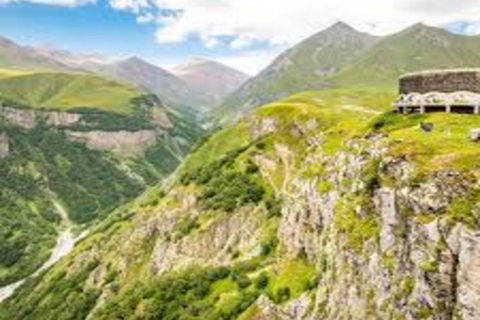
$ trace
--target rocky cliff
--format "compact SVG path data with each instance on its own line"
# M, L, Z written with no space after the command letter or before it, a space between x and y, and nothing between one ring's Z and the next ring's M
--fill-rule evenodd
M109 114L98 114L94 109L86 111L84 110L67 112L38 110L30 108L19 108L0 105L0 118L13 125L26 129L32 129L41 122L48 126L56 127L62 129L72 128L66 131L68 137L74 141L84 143L90 148L96 150L110 151L122 157L142 157L145 152L156 144L158 138L164 133L174 127L160 101L156 99L157 105L150 106L142 123L137 119L127 116L116 116L122 117L123 123L113 117L106 126L101 120L107 118ZM142 128L149 128L148 131Z
M118 213L115 220L106 223L78 246L75 252L40 278L30 282L0 308L0 319L42 319L51 314L75 314L77 319L149 319L157 316L161 319L173 314L187 318L260 320L281 319L311 320L318 319L391 319L472 320L480 318L480 251L478 211L479 171L473 160L478 156L478 146L467 139L468 129L480 121L472 115L426 115L415 117L388 114L379 116L368 110L345 108L331 108L320 102L323 96L301 96L262 108L236 126L214 135L184 163L175 176L173 185L167 192L154 189ZM428 135L418 128L419 122L426 120L436 122L438 129ZM66 284L78 288L67 309L60 302L73 294ZM445 144L436 144L441 136Z
M0 158L2 158L8 155L9 153L9 139L7 134L3 132L0 132Z
M110 151L121 157L138 157L143 156L145 152L156 144L157 140L157 133L153 130L144 130L132 132L124 130L120 131L107 132L103 131L95 131L81 132L67 131L67 136L74 141L83 143L92 149L99 150Z
M60 127L70 126L71 125L79 122L81 118L80 114L73 113L49 111L40 111L32 109L24 109L5 106L0 105L0 117L13 124L26 129L33 129L38 121L43 120L49 125Z

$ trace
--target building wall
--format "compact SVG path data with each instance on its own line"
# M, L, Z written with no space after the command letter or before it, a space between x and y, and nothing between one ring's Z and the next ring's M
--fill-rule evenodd
M444 72L413 75L407 76L400 79L400 93L403 94L415 92L420 93L434 92L435 91L449 93L459 91L468 91L478 93L480 93L480 72L476 70L474 71L466 71Z

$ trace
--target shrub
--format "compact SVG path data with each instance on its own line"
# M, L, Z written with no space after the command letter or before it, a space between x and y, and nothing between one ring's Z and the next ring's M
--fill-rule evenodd
M269 282L269 280L268 276L266 272L262 272L255 280L255 287L260 290L261 290L267 287Z
M277 237L275 236L273 237L267 241L262 243L261 246L261 255L265 257L267 256L275 250L278 245L279 241Z
M268 214L268 218L276 217L280 217L281 216L282 202L280 199L277 199L273 197L270 197L265 200L265 206L267 210Z
M281 287L279 288L278 288L276 293L275 296L275 302L278 304L285 302L289 300L291 296L291 292L289 287Z
M235 277L235 281L236 281L240 289L244 289L249 287L252 283L252 282L249 277L244 274L241 274Z
M468 198L461 198L459 199L455 199L447 209L447 221L451 224L459 223L463 223L472 228L476 228L478 225L478 218L475 213L474 206L475 200Z

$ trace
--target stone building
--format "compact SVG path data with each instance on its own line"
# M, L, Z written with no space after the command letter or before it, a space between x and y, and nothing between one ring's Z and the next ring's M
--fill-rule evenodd
M408 74L401 77L399 81L399 95L394 105L398 112L406 113L413 112L420 112L418 113L445 111L446 112L471 113L480 114L480 69L458 69L456 70L437 70Z

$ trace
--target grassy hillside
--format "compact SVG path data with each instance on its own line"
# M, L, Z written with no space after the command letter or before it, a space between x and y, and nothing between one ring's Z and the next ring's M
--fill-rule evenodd
M60 230L67 224L82 230L106 218L115 208L137 196L149 186L157 184L174 170L195 142L203 135L203 131L184 114L169 112L154 95L142 95L133 89L95 77L57 74L32 74L1 79L0 90L8 94L7 106L15 108L19 101L25 108L34 107L45 109L51 107L46 101L56 101L54 110L74 110L82 116L82 121L65 127L55 127L38 119L35 127L30 130L20 128L0 118L0 135L7 137L9 148L8 154L0 158L0 219L5 227L0 232L0 287L27 276L37 269L48 258ZM89 149L85 144L73 141L67 131L86 133L98 130L102 132L128 131L133 132L148 130L156 135L145 151L133 158L126 149L123 156L112 152ZM161 124L153 120L153 113L161 118ZM43 101L41 105L30 105L33 101ZM8 104L12 100L16 100L15 104ZM61 217L64 210L67 217ZM96 139L102 139L100 134Z
M357 31L344 23L338 23L310 37L283 53L269 66L258 75L248 81L236 91L229 95L216 112L224 113L228 117L239 114L243 110L249 110L257 106L270 102L297 92L322 89L329 86L327 79L336 73L351 62L375 42L375 37Z
M87 149L84 145L69 141L63 132L47 127L39 127L30 131L4 125L1 130L9 135L10 155L0 160L1 181L0 206L0 218L4 227L0 233L1 242L0 257L0 284L4 285L31 273L48 258L49 249L56 243L56 230L62 219L54 203L59 203L68 213L69 219L74 223L82 224L90 222L105 214L119 204L139 194L145 186L122 170L117 160L101 152Z
M80 75L56 73L36 73L31 74L0 78L0 97L15 101L21 104L41 109L70 110L76 108L93 108L112 112L123 113L131 113L133 110L130 104L130 100L139 94L134 88L95 76L87 75Z
M33 73L33 71L24 70L20 69L0 68L0 78L5 78L22 75Z
M48 258L50 250L56 242L57 232L64 223L58 205L67 212L69 223L83 229L106 218L113 209L139 195L145 188L156 184L171 173L177 166L201 133L195 130L193 125L187 125L181 120L177 120L178 132L171 132L157 139L157 143L146 151L143 157L132 159L121 159L110 153L88 149L84 144L70 141L62 130L40 125L31 130L24 130L1 122L0 131L9 137L10 152L8 156L0 159L0 171L2 178L0 184L0 219L4 227L0 232L0 287L32 273ZM121 129L116 123L116 130Z
M380 88L385 91L397 90L398 77L404 73L432 69L480 67L480 54L477 49L480 45L480 37L453 34L443 29L418 24L392 35L381 37L375 37L361 33L343 24L338 24L309 38L282 54L267 68L228 97L216 113L215 118L221 123L226 124L238 119L246 111L296 92L334 88L352 90L357 87L370 88Z
M248 309L262 293L279 304L311 292L315 285L317 271L304 255L280 257L282 253L277 234L280 221L281 195L285 182L308 173L312 169L302 166L302 161L312 152L308 140L292 136L293 124L317 123L308 134L326 132L324 148L331 154L344 147L345 139L363 135L369 122L388 107L388 93L358 91L340 96L333 92L299 94L257 110L254 115L236 126L213 135L183 164L176 174L176 182L167 194L157 188L152 189L135 201L121 208L89 238L82 242L74 253L40 279L30 281L16 297L2 306L0 318L45 320L52 315L61 315L62 319L85 319L92 310L102 292L109 292L107 302L96 310L92 319L115 319L136 318L140 309L144 318L158 317L162 318L195 316L201 319L236 319ZM171 266L180 271L158 276L155 271L153 250L162 243L174 246L178 243L199 253L198 257L186 258L186 264L181 263L183 257L165 257L179 264ZM217 251L209 239L212 233L241 231L252 232L248 239L231 245L227 251ZM264 132L257 138L252 132L257 125L274 118L275 126L273 133ZM271 172L264 172L256 161L259 157L271 160L275 165ZM286 147L292 155L291 162L280 153L278 145ZM191 269L183 267L201 264L203 254L212 257L207 264ZM87 284L94 272L105 276L93 285ZM223 267L215 266L217 254L228 263ZM238 220L242 228L227 227ZM72 296L68 307L61 302ZM148 233L149 227L158 231ZM197 250L195 243L202 244ZM135 212L135 219L129 214Z
M399 33L386 37L367 50L358 60L342 69L340 73L331 78L335 85L340 87L363 86L373 86L396 87L399 75L410 72L434 69L445 69L475 67L480 67L480 54L477 49L480 45L480 36L463 36L450 33L442 29L430 27L421 24L417 24Z

